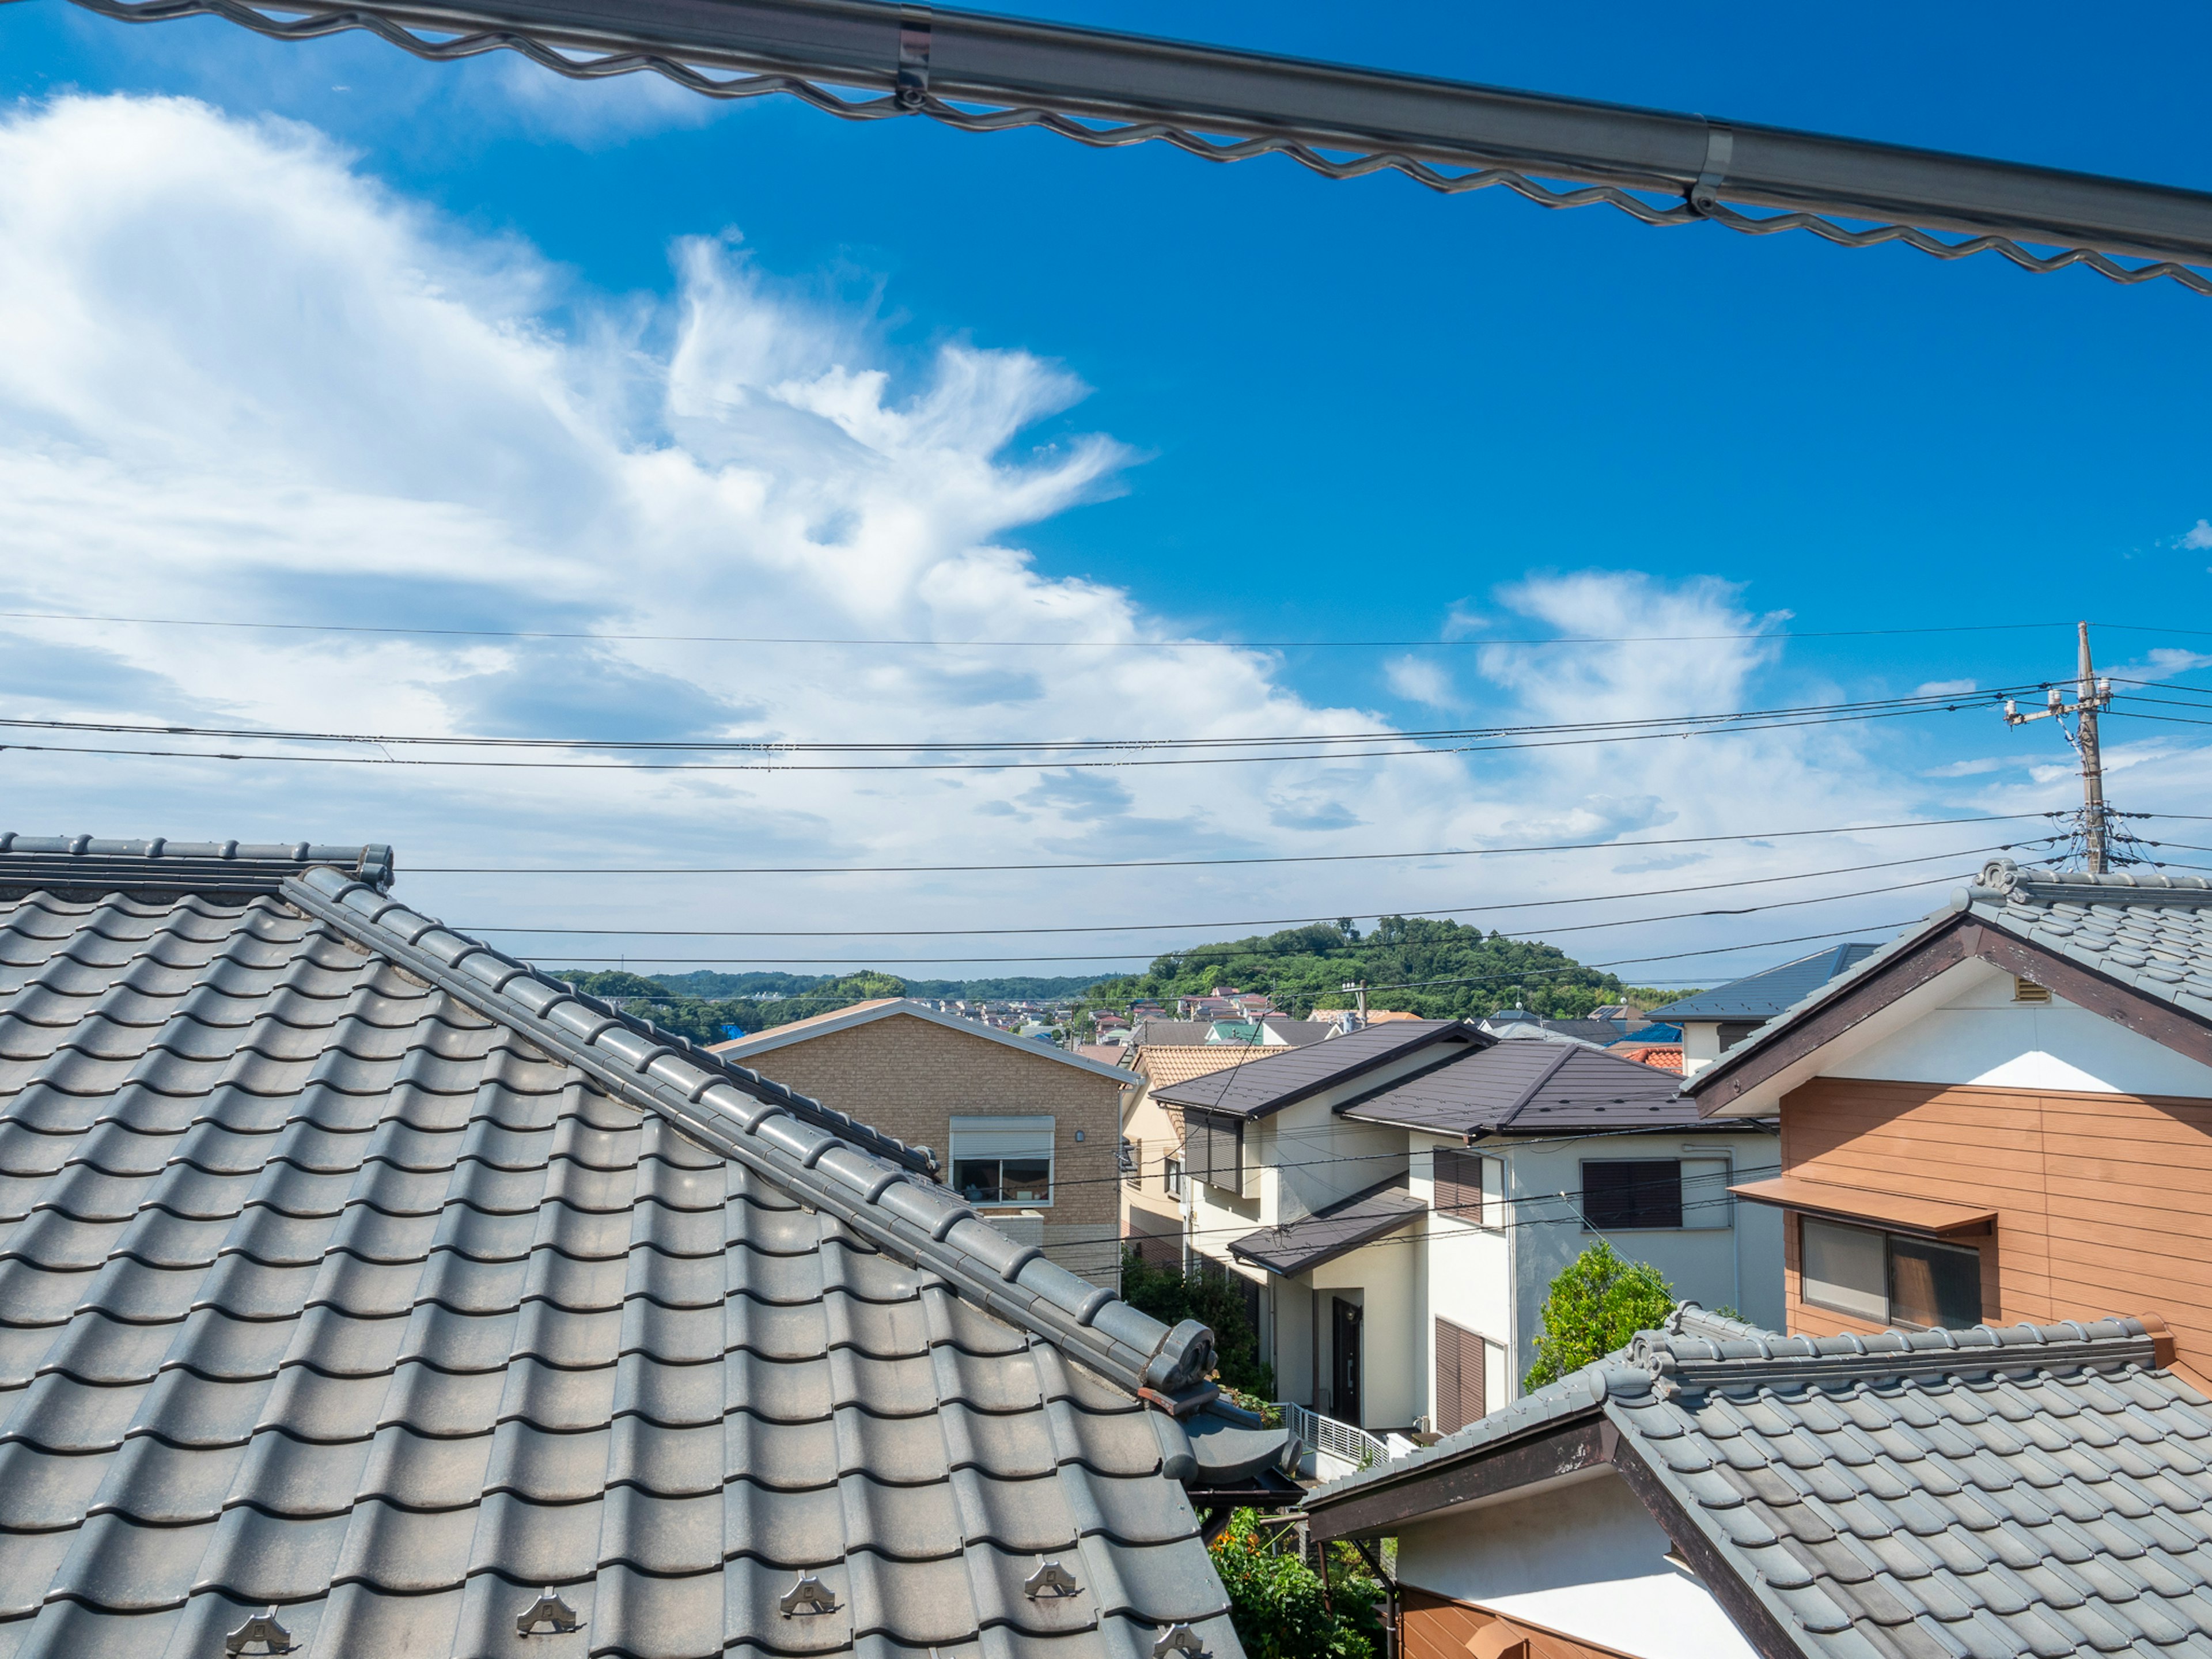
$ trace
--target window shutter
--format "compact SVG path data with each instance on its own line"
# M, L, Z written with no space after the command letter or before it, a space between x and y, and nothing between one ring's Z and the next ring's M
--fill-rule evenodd
M1242 1152L1242 1122L1200 1112L1186 1112L1186 1173L1209 1184L1241 1195L1243 1189Z
M1486 1346L1482 1337L1439 1316L1435 1322L1437 1431L1449 1435L1486 1414Z

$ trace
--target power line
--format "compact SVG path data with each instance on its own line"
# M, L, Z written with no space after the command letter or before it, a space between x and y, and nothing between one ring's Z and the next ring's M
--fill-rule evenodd
M1963 703L1953 702L1811 717L1760 719L1746 714L1714 714L1696 724L1650 732L1607 732L1597 737L1556 737L1504 744L1479 738L1439 748L1389 748L1260 754L1145 754L1158 745L1144 741L1097 741L1087 752L1112 751L1111 759L1052 759L1048 761L834 761L830 763L787 763L783 761L493 761L487 759L397 759L390 754L254 754L75 744L0 744L21 754L99 754L102 757L286 765L366 765L369 768L459 768L509 772L1080 772L1174 765L1265 765L1289 761L1385 761L1451 754L1498 754L1614 744L1645 744L1693 737L1727 737L1907 717L1911 714L1954 714ZM337 744L382 750L396 744L482 744L486 748L528 748L541 738L389 738L333 734L319 738L249 732L275 741ZM718 747L781 753L781 744L760 743ZM553 748L618 748L612 744L552 743ZM0 726L58 726L61 721L0 721ZM678 748L718 748L711 741ZM1279 738L1251 738L1258 744Z
M1999 844L1825 870L1589 896L1425 909L1395 908L1340 908L1326 915L1233 921L1014 927L826 930L593 928L561 927L468 926L459 930L472 934L634 938L847 938L976 937L1208 930L1243 927L1285 927L1324 924L1364 917L1431 918L1602 902L1778 884L2015 850L2042 843L2033 842Z
M535 630L253 621L0 610L0 619L82 623L385 636L586 642L648 642L858 647L929 650L982 648L1157 650L1397 649L1429 647L1538 647L1892 637L2037 630L2071 626L2064 622L1951 625L1896 629L1752 631L1664 635L1590 636L1519 636L1352 640L1158 641L1133 640L921 640L874 637L715 635L578 630ZM2188 635L2191 630L2114 623L2099 623L2115 629Z
M1587 850L1617 850L1875 833L1970 824L2008 823L2060 817L2063 811L2036 811L1718 835L1402 852L1259 855L1185 859L1053 861L967 865L787 866L412 866L410 874L532 875L803 875L1000 873L1034 871L1228 866L1481 857ZM2132 814L2137 817L2173 817L2166 814Z
M997 963L1049 962L1105 963L1124 961L1134 952L1004 957L953 956L919 958L809 958L780 956L678 957L633 953L618 959L679 965L726 965L763 962L872 968L955 963ZM1577 963L1555 969L1534 969L1525 974L1444 979L1369 988L1372 989L1410 988L1416 985L1506 981L1553 972L1583 972L1639 963L1699 957L1805 940L1838 937L1850 933L1893 929L1909 925L1912 919L1893 923L1868 924L1795 938L1627 959L1605 963ZM594 958L550 953L517 954L517 960L537 963L617 960L604 957ZM1187 961L1198 953L1167 952Z

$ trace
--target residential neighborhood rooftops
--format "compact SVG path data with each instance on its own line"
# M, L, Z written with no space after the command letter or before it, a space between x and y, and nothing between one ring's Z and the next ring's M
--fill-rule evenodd
M110 845L59 871L20 842L0 852L0 1649L100 1659L235 1652L258 1615L272 1652L530 1654L561 1628L601 1653L1054 1651L1139 1659L1186 1623L1216 1656L1240 1652L1182 1485L1252 1457L1249 1439L1206 1405L1210 1341L1200 1326L1164 1327L994 1229L859 1126L423 917L311 851L260 888L194 891L163 847ZM1044 1559L1060 1561L1076 1592L1042 1599L1024 1590ZM1139 1389L1193 1413L1179 1420L1143 1402Z
M871 999L710 1047L708 1052L737 1062L793 1044L890 1017L910 1017L967 1036L1085 1069L1127 1085L1133 1079L1117 1060L1095 1058L1048 1043L1018 1037L974 1020L942 1012L907 998Z
M1231 1241L1227 1248L1235 1256L1279 1275L1291 1276L1307 1272L1391 1232L1426 1212L1427 1204L1407 1190L1407 1176L1402 1173L1306 1216L1276 1226L1261 1229Z
M1701 1121L1693 1103L1679 1097L1679 1077L1605 1050L1570 1043L1500 1041L1389 1085L1340 1108L1346 1117L1449 1134L1515 1133L1605 1131L1674 1127L1687 1130L1714 1127Z
M2212 1653L2212 1403L2164 1369L2160 1334L2141 1320L1826 1338L1785 1337L1693 1313L1413 1454L1318 1488L1307 1500L1317 1537L1392 1532L1455 1504L1502 1498L1536 1480L1610 1465L1758 1653L1829 1659Z
M2125 1001L2133 1030L2156 1025L2160 1039L2212 1060L2212 882L2203 877L2129 872L2093 875L2018 866L2002 858L1986 864L1974 884L1958 890L1946 906L1856 961L1838 977L1814 985L1683 1085L1709 1112L1728 1103L1796 1061L1797 1034L1818 1021L1845 1018L1845 1008L1884 1006L1967 956L1979 955L2093 1010L2118 1016Z
M1840 945L1650 1010L1650 1020L1680 1024L1686 1019L1735 1023L1770 1018L1881 948L1878 943L1856 942Z
M1147 1045L1139 1048L1131 1066L1149 1080L1155 1091L1282 1054L1285 1050L1231 1045L1200 1045L1194 1047L1158 1047Z
M1218 1043L1256 1043L1272 1047L1302 1046L1330 1038L1338 1029L1333 1021L1297 1019L1269 1013L1252 1019L1229 1017L1195 1020L1144 1019L1134 1027L1136 1042L1148 1045L1177 1047Z
M1231 1075L1211 1074L1164 1089L1155 1085L1152 1097L1166 1103L1248 1118L1264 1116L1438 1041L1488 1045L1497 1040L1462 1020L1399 1021L1355 1030L1323 1043L1270 1053L1239 1066Z

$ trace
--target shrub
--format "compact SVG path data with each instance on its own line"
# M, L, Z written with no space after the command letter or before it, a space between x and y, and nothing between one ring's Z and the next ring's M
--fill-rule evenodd
M1121 1295L1132 1306L1171 1326L1188 1317L1209 1326L1215 1336L1218 1381L1226 1388L1267 1401L1274 1397L1273 1367L1259 1359L1257 1334L1247 1315L1242 1290L1225 1277L1194 1267L1189 1272L1147 1263L1135 1250L1124 1249Z
M1254 1510L1239 1509L1211 1548L1212 1559L1230 1601L1231 1621L1249 1659L1370 1659L1381 1650L1382 1631L1377 1607L1383 1591L1354 1551L1343 1543L1323 1547L1330 1595L1325 1599L1322 1577L1295 1554L1270 1553Z
M1676 1303L1670 1285L1653 1265L1626 1260L1602 1238L1589 1246L1553 1279L1540 1312L1541 1330L1534 1340L1538 1357L1523 1382L1525 1390L1542 1386L1626 1345L1637 1332L1659 1327Z

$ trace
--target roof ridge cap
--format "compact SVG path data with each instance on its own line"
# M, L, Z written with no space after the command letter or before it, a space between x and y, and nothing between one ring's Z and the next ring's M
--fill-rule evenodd
M33 890L45 888L276 894L283 880L317 867L331 867L382 892L394 876L394 854L389 844L253 843L238 842L184 842L160 836L142 840L102 839L90 836L33 836L0 831L0 890Z
M2142 1321L2131 1317L2112 1317L2094 1322L1974 1327L1965 1330L1886 1331L1874 1335L1783 1336L1770 1333L1723 1338L1662 1331L1638 1333L1626 1352L1628 1360L1680 1390L1731 1392L1769 1387L1881 1381L1911 1376L1974 1376L2017 1370L2054 1370L2158 1366L2155 1340Z
M694 1045L615 1012L602 1003L327 867L284 883L286 900L582 1070L617 1097L671 1121L690 1136L843 1222L864 1238L935 1273L964 1299L1053 1345L1129 1391L1180 1413L1212 1397L1213 1333L1194 1320L1170 1328L997 1231L948 1189L802 1115L800 1106L849 1124L853 1121L770 1080L726 1065Z

